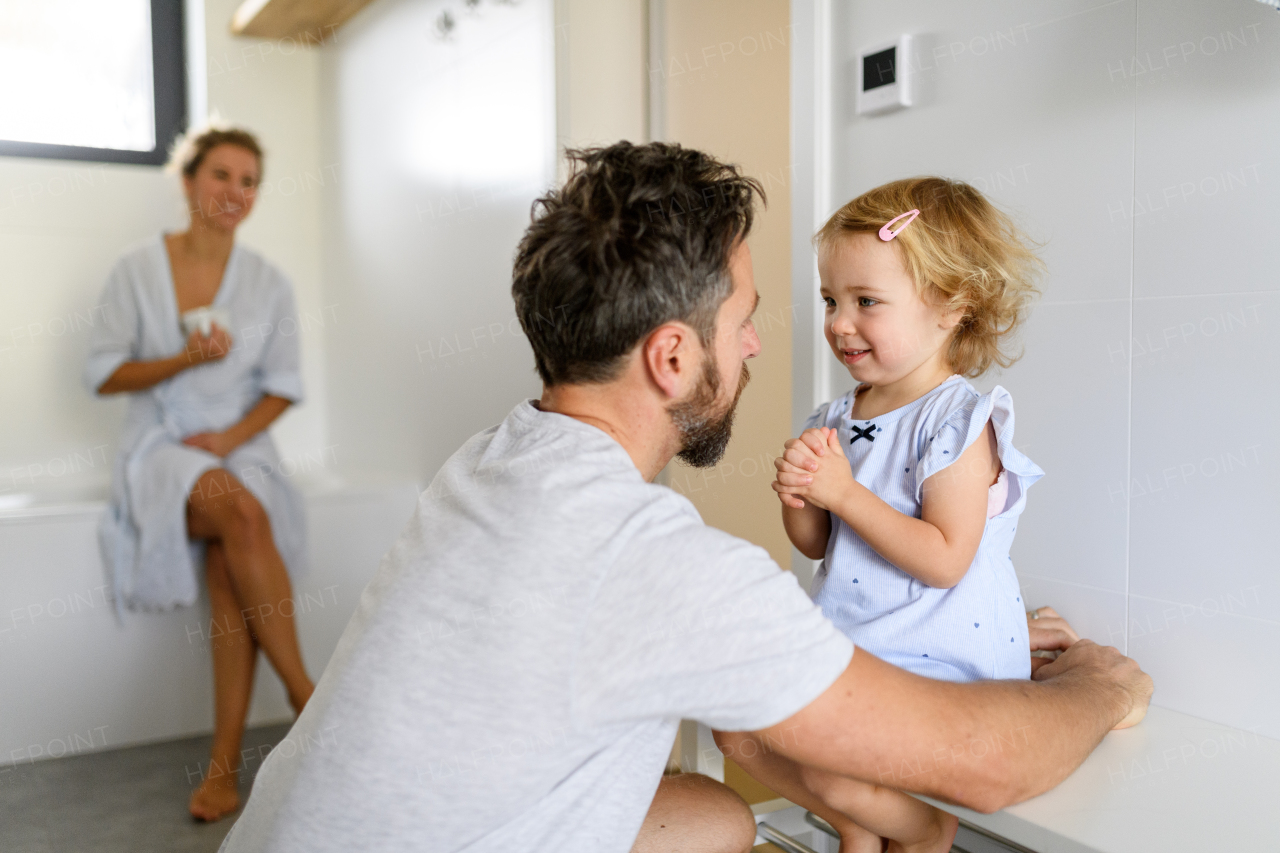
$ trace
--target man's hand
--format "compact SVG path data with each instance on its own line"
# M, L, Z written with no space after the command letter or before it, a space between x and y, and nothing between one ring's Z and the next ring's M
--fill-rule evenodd
M1088 640L1082 640L1065 620L1052 607L1041 607L1027 614L1031 651L1059 651L1057 659L1032 657L1032 680L1051 678L1062 672L1056 665L1068 653L1082 644L1091 648L1079 654L1083 656L1101 657L1103 669L1112 669L1123 679L1132 701L1129 713L1113 728L1118 729L1131 727L1141 721L1145 715L1153 689L1152 679L1140 670L1135 662L1123 656L1115 648L1099 646ZM1038 617L1032 618L1032 612Z
M1129 698L1129 707L1113 730L1134 726L1144 718L1153 692L1153 682L1150 676L1141 670L1135 661L1123 655L1113 647L1099 645L1088 639L1081 639L1072 643L1056 660L1048 661L1033 672L1032 680L1045 681L1052 679L1070 679L1083 675L1095 678L1102 677L1123 687Z
M783 456L775 460L777 476L772 486L785 506L800 509L807 504L829 511L849 490L857 485L839 442L838 431L823 427L805 430L799 438L785 442Z
M1080 639L1072 627L1051 607L1041 607L1027 614L1031 652L1061 652ZM1041 657L1033 654L1031 661L1032 673L1053 660L1057 655Z

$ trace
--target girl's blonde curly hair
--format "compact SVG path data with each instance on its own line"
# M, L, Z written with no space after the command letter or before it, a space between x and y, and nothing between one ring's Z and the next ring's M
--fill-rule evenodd
M892 240L900 248L906 269L922 298L936 302L946 311L961 310L962 318L952 334L947 356L951 369L966 377L979 377L994 364L1009 368L1022 354L1006 352L1007 338L1025 319L1031 299L1039 293L1036 281L1045 268L1029 241L1007 215L995 208L978 190L964 182L935 177L916 177L888 183L862 194L839 209L813 238L819 251L842 234L879 231L886 223L909 210L918 209L921 213Z

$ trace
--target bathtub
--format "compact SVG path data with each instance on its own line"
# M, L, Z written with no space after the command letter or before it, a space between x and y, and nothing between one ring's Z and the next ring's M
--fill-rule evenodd
M196 606L162 614L124 612L123 624L118 621L98 551L96 529L105 507L105 490L100 485L70 494L9 493L0 504L0 723L0 767L86 752L209 733L212 729L211 643L220 639L204 598ZM379 562L412 514L420 488L409 481L339 480L299 482L307 505L311 568L307 575L295 581L293 604L304 661L317 680ZM263 656L259 657L249 725L263 725L292 719L283 688Z

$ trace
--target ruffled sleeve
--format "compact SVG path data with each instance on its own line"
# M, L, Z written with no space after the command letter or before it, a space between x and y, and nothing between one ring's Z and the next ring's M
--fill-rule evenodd
M136 359L139 343L139 313L136 298L131 284L128 264L122 258L110 273L101 298L102 322L94 325L89 342L89 349L82 376L86 389L95 394L101 386L125 362Z
M936 428L928 424L920 436L920 462L915 467L915 499L920 500L924 481L955 462L965 450L981 436L988 421L992 423L997 441L997 453L1003 468L1007 472L1008 496L1004 511L1020 506L1024 502L1026 489L1045 474L1040 468L1013 445L1014 427L1014 411L1011 396L1002 386L996 386L988 395L971 395L951 411L939 413L938 417L930 419Z

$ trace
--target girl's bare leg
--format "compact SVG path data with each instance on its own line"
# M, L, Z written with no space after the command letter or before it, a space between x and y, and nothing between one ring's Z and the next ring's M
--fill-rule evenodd
M814 792L821 800L876 836L888 839L887 853L948 853L958 829L958 820L955 816L935 808L901 791L809 768L803 768L798 773L807 789Z
M215 723L209 770L190 800L189 811L198 819L209 821L216 820L236 809L239 804L237 787L241 745L252 690L258 645L253 641L232 588L224 550L217 540L207 542L206 573L211 606L211 632L215 701Z
M299 714L315 688L303 665L294 622L291 585L281 557L275 547L267 515L259 503L237 479L224 469L212 469L201 476L192 491L188 504L188 530L191 538L218 539L224 551L231 589L250 633L284 683L292 707Z
M782 796L827 820L841 836L840 853L882 853L884 846L880 836L860 826L846 814L835 809L809 788L799 765L770 749L750 734L715 732L715 739L721 750L757 779Z
M884 839L888 839L887 850L893 853L947 853L958 828L958 819L896 790L804 767L773 751L749 734L716 733L716 739L722 750L753 776L780 794L826 819L841 834L841 853L880 853Z

